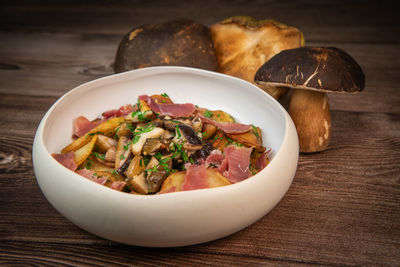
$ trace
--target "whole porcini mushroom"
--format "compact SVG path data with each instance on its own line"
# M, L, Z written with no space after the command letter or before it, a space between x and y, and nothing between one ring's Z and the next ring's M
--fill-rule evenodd
M152 66L161 66L166 65L194 67L213 71L217 70L218 65L209 29L205 26L188 19L179 19L177 20L164 22L156 24L149 24L134 28L125 35L121 41L116 56L114 66L114 71L118 73L134 69Z
M352 57L341 49L330 47L302 47L300 48L285 50L274 56L261 67L257 72L255 76L255 82L259 84L263 84L275 86L282 86L294 89L289 107L289 112L295 124L299 138L300 152L316 152L325 150L329 143L331 136L331 118L328 100L326 93L350 93L354 94L364 89L365 79L362 69Z
M296 28L282 24L273 20L257 20L251 17L245 16L235 16L215 24L210 27L211 34L214 44L219 66L219 72L237 77L253 83L256 71L268 60L276 54L283 50L287 49L296 48L304 45L304 38L302 33ZM277 99L287 90L278 87L261 85L260 87Z

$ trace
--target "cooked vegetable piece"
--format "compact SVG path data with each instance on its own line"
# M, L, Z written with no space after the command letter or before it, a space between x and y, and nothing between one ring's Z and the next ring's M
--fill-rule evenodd
M131 146L131 151L132 151L134 155L139 155L142 151L142 149L145 143L148 138L157 138L161 136L164 132L164 129L157 127L150 128L152 127L150 126L146 126L148 127L143 127L134 133L135 136L134 137Z
M238 143L242 144L248 147L253 147L259 150L263 148L265 149L262 145L262 137L260 128L258 127L253 126L252 130L248 132L239 134L227 134L227 136Z
M179 131L177 128L177 133L179 136L179 132L181 133L188 143L195 145L202 145L202 141L201 140L197 135L193 128L185 124L180 124L178 125Z
M162 138L166 140L174 138L175 134L174 132L167 130L165 130L163 135Z
M152 157L146 166L146 170L152 169L152 168L156 167L159 162L155 157Z
M105 160L111 162L115 162L116 154L116 147L110 147L107 151L105 155Z
M203 125L200 119L201 118L196 117L192 120L193 128L196 132L201 132L202 128L202 124Z
M212 146L216 149L220 150L222 152L224 149L228 144L228 142L225 134L220 130L219 129L213 138L212 141Z
M98 137L96 143L96 150L97 150L102 153L104 153L109 149L112 147L116 147L117 143L118 142L114 139L110 137L100 134L98 134Z
M158 164L151 168L147 168L145 172L145 176L146 176L149 188L149 192L153 192L153 193L157 192L169 173L172 167L172 158L168 156L165 156L159 160Z
M207 180L210 188L215 187L223 186L231 184L217 169L212 168L208 168L207 171Z
M140 173L144 171L145 167L144 160L143 162L143 157L139 155L136 155L131 161L125 173L127 177L132 179L135 176L139 175Z
M125 120L124 118L120 117L115 117L117 118L112 118L103 123L100 124L91 130L86 134L72 142L71 144L62 149L61 153L66 153L70 151L75 151L77 150L91 141L91 138L90 138L93 134L100 133L110 136L113 136L115 130L117 126Z
M157 152L166 153L168 153L168 149L169 143L164 140L160 138L147 138L147 139L143 147L143 155L153 155Z
M130 145L132 141L126 137L124 136L123 136L120 138L119 139L115 156L115 169L119 169L125 162L128 159L129 155L131 152L129 148Z
M116 173L114 167L110 167L100 163L101 162L93 161L92 165L88 169L92 170L96 172L101 172Z
M186 171L181 171L179 172L177 172L173 173L167 177L163 183L159 192L160 193L176 192L181 190L181 187L184 181Z
M80 165L89 157L92 152L92 151L97 139L97 135L94 135L89 142L74 152L74 159L75 163L79 166Z
M253 175L257 173L262 170L257 165L261 163L257 162L261 160L265 161L261 164L265 166L269 164L269 162L268 157L265 157L265 148L264 147L264 151L260 150L259 151L255 150L252 153L250 159L250 164L249 168ZM261 158L259 157L264 157L266 158Z
M177 126L182 123L181 121L177 120L164 120L163 123L164 128L171 131L175 132Z
M125 117L127 119L132 121L133 122L145 122L149 121L155 117L154 113L144 100L139 100L138 103L139 109L135 111L134 111Z
M133 177L128 183L128 187L134 188L133 189L137 192L143 194L148 194L149 190L149 188L145 176L144 172L143 172L138 175Z
M106 166L113 167L114 167L114 161L110 162L112 161L106 161L105 158L105 154L102 154L95 152L92 153L95 154L95 158L94 156L95 161L96 161Z
M117 139L121 137L122 136L128 136L132 134L132 132L135 128L130 121L128 121L119 125L115 131L115 133L114 138Z
M189 161L193 162L195 164L200 164L203 159L205 161L210 154L213 149L214 149L212 145L210 143L206 142L200 149L191 154L190 159Z
M119 175L120 174L115 173L111 173L107 171L95 171L95 176L99 177L97 178L103 177L107 177L108 182L123 181L124 179L124 177Z
M180 171L182 172L177 172L172 174L167 177L163 183L159 192L161 193L165 193L181 191L181 188L184 182L186 172L184 171ZM209 185L209 188L217 187L222 186L229 185L231 184L218 170L210 168L208 168L207 171L207 181Z
M159 189L162 183L165 179L167 176L167 172L164 170L158 170L160 171L151 172L147 177L147 181L150 193L156 193Z
M155 115L146 101L138 100L137 105L124 105L129 108L124 114L136 110L124 118L120 117L112 118L100 124L83 136L79 138L63 149L73 154L81 175L100 181L105 185L115 190L139 194L163 193L181 191L182 186L188 182L197 171L191 172L199 167L204 171L201 176L205 183L205 188L220 186L231 184L215 167L195 166L193 164L205 164L214 149L222 151L214 160L218 166L218 156L223 158L228 156L223 154L225 147L229 145L246 146L255 148L253 153L246 156L253 174L264 168L268 161L264 162L266 153L262 143L261 132L260 128L253 126L252 130L242 134L231 134L223 128L218 128L211 124L222 122L232 126L235 121L233 117L221 110L210 110L197 107L196 113L189 116L176 118L160 114ZM167 94L150 96L159 105L172 103ZM104 117L113 115L118 110L111 110ZM183 187L187 190L197 189L198 185L190 187ZM203 124L204 120L210 122ZM184 170L188 170L188 177L186 173ZM150 117L145 116L151 113Z
M235 122L234 118L232 116L225 112L221 110L215 110L211 112L213 113L212 114L211 119L212 119L219 122Z
M153 101L154 99L155 103L160 104L173 104L172 100L164 93L164 95L152 95L151 97Z
M208 140L214 136L218 129L217 127L213 125L208 123L204 123L202 129L202 139L204 140Z

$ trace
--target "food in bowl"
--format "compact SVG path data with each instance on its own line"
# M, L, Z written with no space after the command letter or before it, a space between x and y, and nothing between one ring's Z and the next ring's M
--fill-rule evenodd
M289 115L281 105L266 93L254 85L234 77L204 70L180 67L151 67L134 70L88 82L71 90L59 99L46 113L38 127L33 144L32 155L35 175L41 190L51 205L66 218L79 227L95 235L117 242L140 246L157 247L170 247L197 244L221 238L236 232L252 224L261 218L277 205L289 188L295 175L299 153L296 129ZM85 115L89 118L95 118L105 110L112 109L134 101L143 92L149 95L165 92L178 103L194 102L200 106L215 110L221 109L235 117L238 122L257 125L262 131L263 145L272 151L269 164L255 176L232 185L216 187L209 190L195 190L164 194L142 195L124 193L102 186L71 171L60 164L50 154L61 151L71 140L71 124L78 116Z
M101 117L90 122L85 116L80 116L74 120L74 141L62 149L61 154L53 154L54 158L66 167L85 177L98 183L119 191L135 194L144 194L167 193L216 187L230 185L244 180L261 171L269 162L267 149L263 146L261 129L251 124L245 124L237 123L231 115L221 110L211 110L197 106L191 103L179 104L174 103L168 95L164 93L151 95L140 95L135 104L124 105L119 108L103 112Z

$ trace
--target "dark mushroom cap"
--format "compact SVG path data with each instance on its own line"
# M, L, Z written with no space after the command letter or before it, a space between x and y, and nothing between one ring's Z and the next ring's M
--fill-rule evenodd
M305 89L325 92L356 93L364 89L365 79L362 69L352 57L342 50L334 47L302 47L300 48L284 50L270 59L257 71L254 81L259 84L266 84L274 86L284 86L297 89Z
M116 73L122 72L134 69L152 66L162 66L166 65L194 67L209 70L216 71L218 66L210 31L207 27L188 19L180 19L154 24L147 24L133 29L123 37L119 45L114 64L114 69Z

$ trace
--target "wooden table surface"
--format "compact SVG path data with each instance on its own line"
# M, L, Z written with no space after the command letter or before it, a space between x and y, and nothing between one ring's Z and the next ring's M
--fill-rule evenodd
M262 1L209 1L17 1L3 1L0 8L0 236L0 265L84 265L109 266L114 265L167 266L306 265L330 266L379 265L400 266L400 17L394 3L382 1ZM260 19L271 18L299 28L304 34L308 45L336 46L350 53L361 64L366 76L366 89L356 96L330 95L332 115L332 140L327 150L321 153L300 155L297 173L287 194L273 210L253 225L228 237L208 243L185 247L163 249L128 246L99 238L78 228L58 213L47 201L40 190L34 176L31 155L33 138L39 122L49 107L62 95L77 85L113 73L112 66L119 41L131 28L144 24L186 17L208 26L232 15L250 15Z

